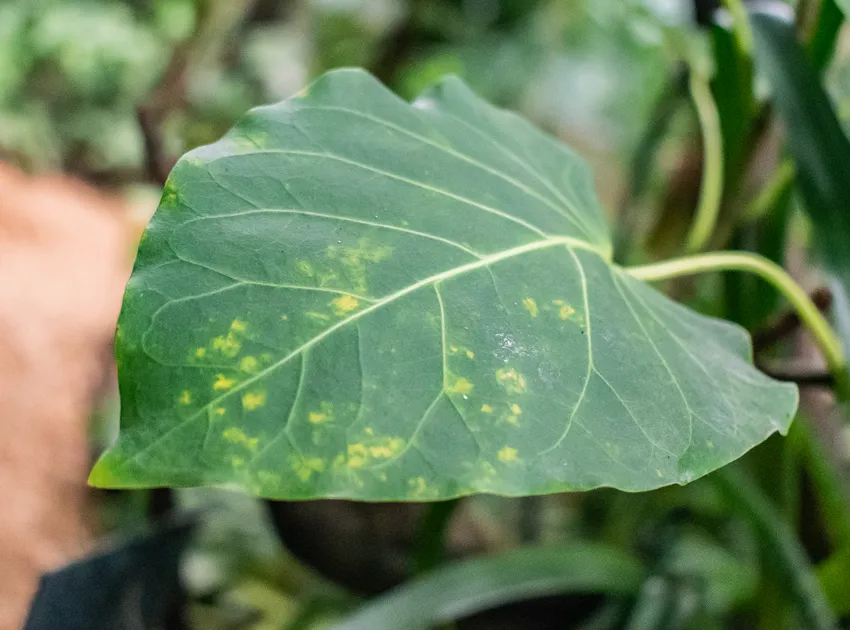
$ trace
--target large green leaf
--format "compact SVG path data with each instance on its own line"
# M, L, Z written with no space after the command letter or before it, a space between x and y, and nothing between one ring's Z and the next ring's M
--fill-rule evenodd
M334 628L334 630L418 630L432 627L508 603L556 594L601 592L612 595L632 595L637 593L645 576L645 571L638 560L618 550L600 545L574 544L560 547L534 547L516 550L496 556L479 558L451 564L431 572L367 604L359 611Z
M611 264L609 238L587 166L577 155L517 117L489 106L452 78L408 105L363 72L345 70L326 74L293 100L252 111L222 141L187 154L175 168L141 246L116 334L123 413L120 439L96 465L90 481L104 487L233 484L260 495L279 498L347 497L368 500L433 500L477 492L522 495L609 486L635 491L692 480L736 458L771 433L788 429L797 400L796 388L767 379L751 366L749 340L740 328L690 312Z

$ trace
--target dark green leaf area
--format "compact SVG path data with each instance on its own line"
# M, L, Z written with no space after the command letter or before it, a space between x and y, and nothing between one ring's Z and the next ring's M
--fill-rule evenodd
M635 491L692 480L736 458L775 431L786 431L796 406L796 389L761 376L750 364L749 340L740 328L690 312L611 264L609 239L588 168L577 155L517 117L487 105L456 80L447 81L410 105L400 100L363 72L339 71L323 76L304 94L276 106L253 110L224 140L186 155L175 169L141 247L120 320L117 345L122 403L121 436L92 472L93 484L117 487L230 484L265 497L296 499L342 497L366 500L433 500L480 492L515 496L610 486Z

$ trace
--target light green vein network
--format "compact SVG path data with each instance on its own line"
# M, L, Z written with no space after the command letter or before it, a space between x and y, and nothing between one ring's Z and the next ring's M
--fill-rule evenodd
M610 241L588 167L574 152L515 116L484 103L455 78L442 83L411 105L401 101L364 72L343 70L327 74L290 101L252 111L223 140L185 155L171 175L158 210L144 236L116 334L123 411L119 440L97 463L90 482L107 487L230 485L260 496L295 499L342 497L364 500L434 500L480 492L516 496L609 486L635 491L692 480L736 458L775 431L786 431L796 406L796 389L768 379L752 368L748 337L738 327L690 312L610 264Z

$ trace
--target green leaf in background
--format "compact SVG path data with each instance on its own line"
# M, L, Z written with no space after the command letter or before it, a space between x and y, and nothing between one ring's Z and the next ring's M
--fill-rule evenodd
M420 630L465 617L500 605L532 598L567 593L602 593L625 596L636 594L645 576L641 563L629 555L615 549L598 545L576 543L566 547L531 547L496 556L479 558L449 565L429 573L364 606L360 611L337 626L333 630Z
M841 10L844 13L845 17L850 16L850 0L834 0L835 3ZM832 0L825 0L829 2L832 2Z
M733 460L775 431L786 431L797 403L796 387L770 380L752 368L748 338L740 328L689 312L612 264L609 237L587 165L576 154L517 117L484 103L458 80L451 78L408 105L362 71L343 70L326 74L293 100L251 111L222 141L189 153L176 165L141 245L116 335L123 414L119 442L96 464L90 482L107 487L233 485L265 497L295 499L343 497L367 500L438 500L477 492L516 496L609 486L635 491L688 482Z
M765 14L754 14L751 19L755 36L757 57L761 70L771 82L776 110L783 119L797 169L799 186L816 233L815 245L827 268L840 280L846 290L850 283L850 252L846 236L850 230L850 143L844 133L818 75L795 36L793 26L775 17ZM850 343L843 326L839 329L846 349Z

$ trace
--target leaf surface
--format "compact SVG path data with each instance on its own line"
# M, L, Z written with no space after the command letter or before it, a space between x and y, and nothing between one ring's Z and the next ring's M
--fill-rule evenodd
M579 156L518 117L487 105L456 79L447 80L409 105L362 71L342 70L324 75L300 95L278 105L253 110L221 141L187 154L175 168L141 246L119 324L117 345L122 403L121 435L92 471L92 484L114 487L234 484L260 496L294 499L344 497L367 500L433 500L480 492L515 496L610 486L634 491L687 482L733 460L773 432L787 430L797 402L796 388L766 378L751 366L749 340L740 328L690 312L611 264L610 241L589 168Z

